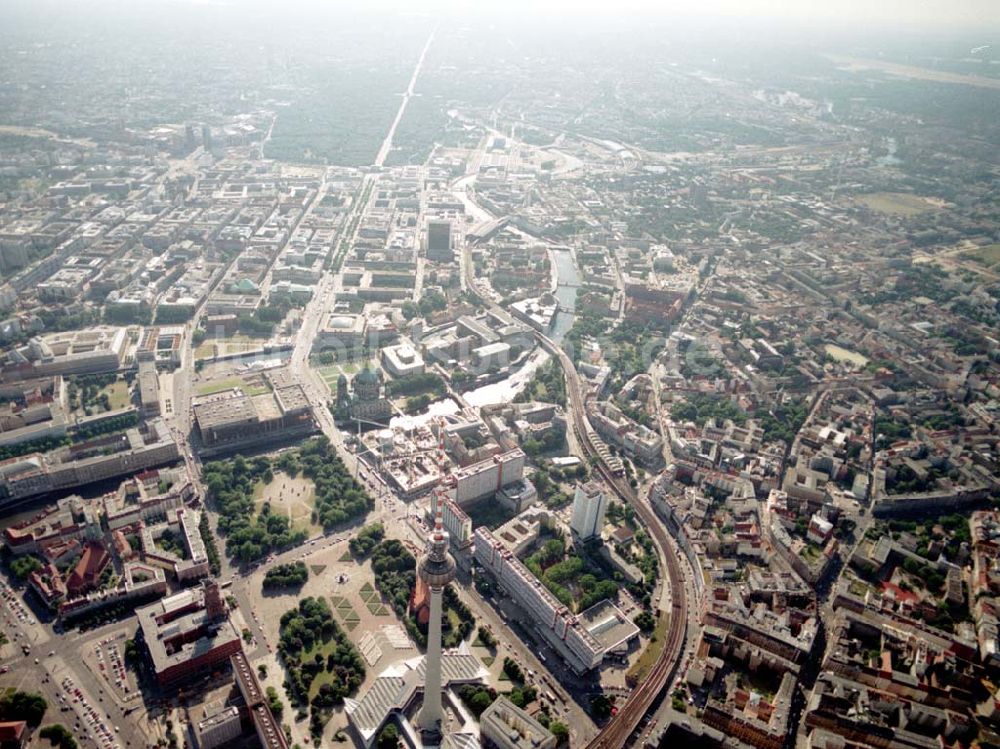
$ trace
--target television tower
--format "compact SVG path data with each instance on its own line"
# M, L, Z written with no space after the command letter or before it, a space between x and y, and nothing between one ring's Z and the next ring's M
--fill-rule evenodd
M428 538L427 551L419 560L417 571L422 582L428 587L430 594L430 610L428 624L427 653L425 659L425 684L423 702L417 721L424 746L439 746L443 733L441 660L442 622L442 600L444 587L455 578L456 564L448 550L449 544L448 533L443 529L441 505L437 504L434 528Z

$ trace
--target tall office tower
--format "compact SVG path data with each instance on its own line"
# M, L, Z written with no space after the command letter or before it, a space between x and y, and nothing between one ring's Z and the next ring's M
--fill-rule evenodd
M580 540L586 540L600 535L600 531L604 525L608 499L600 485L595 482L591 481L577 486L574 498L570 525L572 530Z
M443 262L451 262L454 258L452 242L452 225L450 221L444 220L429 220L427 224L427 233L426 256L428 260Z
M196 147L197 142L196 139L195 129L193 124L189 123L185 125L185 142L184 146L186 154L192 152Z
M440 506L436 514L435 526L428 539L427 551L418 562L418 576L430 591L430 611L428 623L427 651L425 658L425 684L423 702L417 721L424 746L439 746L443 731L441 658L443 588L455 578L456 563L448 551L449 543L448 535L443 528Z

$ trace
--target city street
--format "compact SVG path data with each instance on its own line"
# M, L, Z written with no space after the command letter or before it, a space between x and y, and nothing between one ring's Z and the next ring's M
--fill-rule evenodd
M44 629L44 637L32 641L32 652L27 656L12 652L14 643L5 647L4 656L0 662L0 685L42 692L49 704L49 719L71 724L76 720L82 728L74 730L78 738L89 737L94 745L107 749L118 747L145 747L150 730L156 730L147 718L146 709L138 695L124 701L106 680L84 664L82 654L108 638L121 636L133 637L137 628L134 622L126 621L113 623L83 632L70 631L54 637L48 625L34 625ZM63 682L68 678L83 693L83 698L67 693ZM98 735L102 724L113 734L113 741ZM87 705L100 715L96 723L87 713ZM72 719L59 713L66 711L75 715Z

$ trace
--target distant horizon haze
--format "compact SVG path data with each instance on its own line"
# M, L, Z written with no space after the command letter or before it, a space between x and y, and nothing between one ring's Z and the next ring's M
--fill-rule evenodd
M98 13L110 7L135 13L147 8L193 7L241 9L268 14L275 13L294 21L294 14L310 13L371 15L376 14L432 15L447 19L462 18L520 18L548 23L558 21L566 24L631 20L689 25L746 23L824 33L850 31L864 34L880 31L958 31L982 33L985 38L1000 31L1000 2L993 0L840 0L831 3L814 0L597 0L506 0L497 3L478 0L366 0L363 4L338 0L141 0L0 0L0 14L13 11L27 15L63 10Z

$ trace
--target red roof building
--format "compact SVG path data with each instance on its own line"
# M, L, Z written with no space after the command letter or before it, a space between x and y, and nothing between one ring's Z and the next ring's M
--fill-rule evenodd
M430 612L430 591L427 585L418 576L416 580L412 596L410 602L410 610L414 615L417 622L426 625L429 620Z
M95 542L86 543L83 554L67 581L67 589L71 595L79 595L98 587L101 574L110 561L110 556L102 544Z
M48 607L53 608L66 597L67 587L62 579L60 571L52 563L47 562L39 569L34 571L29 575L28 582Z
M0 722L0 749L20 749L25 745L28 735L25 721L21 720L17 721L10 721Z

